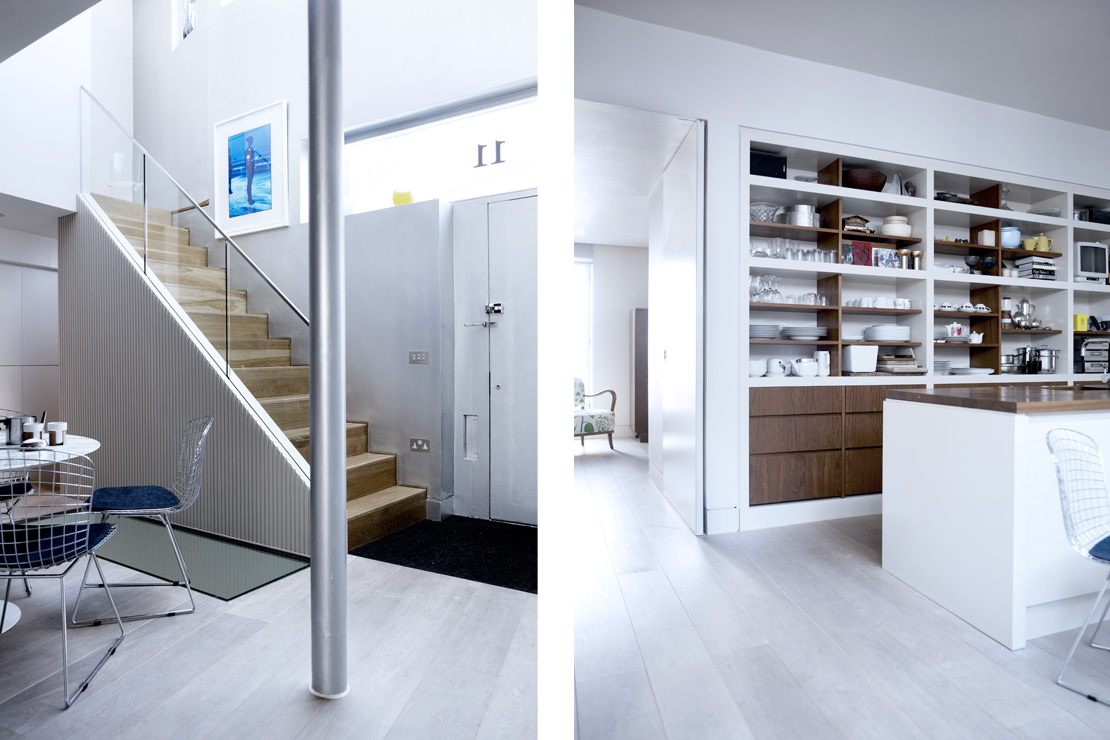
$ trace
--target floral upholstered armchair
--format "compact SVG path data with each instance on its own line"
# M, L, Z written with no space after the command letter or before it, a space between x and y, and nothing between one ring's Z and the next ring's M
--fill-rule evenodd
M605 390L595 394L585 394L584 382L576 377L574 383L574 434L580 438L584 448L585 436L607 434L610 448L613 449L612 437L615 424L615 416L616 394L614 390ZM611 406L609 410L586 408L585 399L598 396L606 393L611 394Z

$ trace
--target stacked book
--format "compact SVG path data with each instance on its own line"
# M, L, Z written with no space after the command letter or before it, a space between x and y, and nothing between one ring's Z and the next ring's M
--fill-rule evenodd
M1056 266L1053 258L1038 256L1028 256L1015 261L1019 272L1017 277L1026 279L1047 280L1054 281L1056 278Z
M903 374L922 374L928 371L926 368L918 366L914 356L911 352L907 354L889 355L880 355L877 360L876 367L876 371L880 373Z

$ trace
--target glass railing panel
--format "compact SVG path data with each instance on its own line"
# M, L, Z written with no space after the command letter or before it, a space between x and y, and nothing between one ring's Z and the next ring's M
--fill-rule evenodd
M144 185L144 154L127 133L86 93L81 98L82 138L82 192L88 193L113 221L141 259L144 251L143 209Z
M148 157L146 170L147 266L189 316L226 362L228 343L228 315L233 308L234 296L227 290L227 277L223 267L223 244L216 231L192 199L187 196L165 171Z
M282 371L272 379L260 381L267 385L267 394L285 397L308 396L307 370L309 351L308 323L300 312L275 289L244 253L229 245L226 254L229 284L236 295L240 290L245 296L245 308L232 316L229 325L232 369L301 366L303 371ZM291 401L282 409L282 418L274 420L284 429L307 427L307 403ZM240 377L250 388L254 382L247 376L258 376L257 371Z

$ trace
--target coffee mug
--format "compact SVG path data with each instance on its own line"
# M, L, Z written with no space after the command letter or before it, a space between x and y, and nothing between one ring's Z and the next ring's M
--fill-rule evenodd
M830 375L830 363L831 355L829 351L814 351L814 359L817 360L819 376L826 377Z

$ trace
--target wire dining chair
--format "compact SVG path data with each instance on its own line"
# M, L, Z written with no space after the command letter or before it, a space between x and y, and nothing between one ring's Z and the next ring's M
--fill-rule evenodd
M133 486L100 488L95 491L92 498L92 510L101 516L102 522L117 516L158 518L166 530L182 576L182 581L104 584L102 577L100 583L88 583L89 569L87 565L72 617L73 624L83 626L98 623L98 619L78 620L78 612L84 590L111 587L184 587L190 602L190 608L160 612L124 615L123 620L130 621L192 613L196 608L188 571L168 517L191 506L199 494L202 481L206 438L213 424L213 416L204 416L189 421L183 434L172 490L159 486Z
M0 471L0 514L4 515L11 521L10 511L18 500L29 492L29 486L26 480L26 475L21 471ZM28 417L35 418L34 415L11 409L0 409L0 420L15 417ZM24 587L27 595L32 595L29 579L24 578Z
M95 481L95 468L90 458L47 449L24 450L0 448L0 473L21 472L32 490L14 504L6 521L0 519L0 579L7 580L0 624L6 615L12 580L23 578L38 579L57 578L60 586L62 621L62 668L65 703L68 708L84 690L125 638L125 630L110 590L105 590L120 635L107 648L93 669L72 693L70 687L65 578L85 554L103 578L103 570L94 552L117 530L114 525L94 521L91 504Z
M1091 437L1073 430L1059 428L1049 431L1045 438L1056 469L1066 535L1072 548L1087 558L1110 566L1110 504L1102 455L1096 443ZM1091 700L1110 705L1109 701L1065 681L1064 675L1110 584L1110 571L1075 640L1057 679L1058 684ZM1110 645L1097 644L1095 640L1110 607L1108 599L1088 643L1091 647L1102 650L1110 650Z

